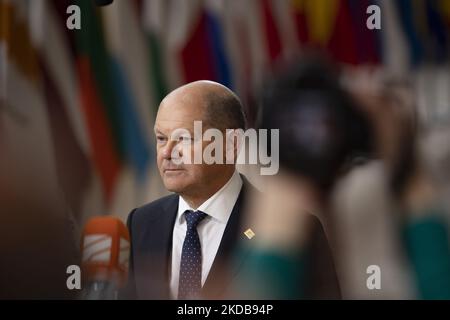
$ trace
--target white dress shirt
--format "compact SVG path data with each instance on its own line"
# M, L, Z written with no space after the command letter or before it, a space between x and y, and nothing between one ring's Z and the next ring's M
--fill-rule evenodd
M178 213L175 221L173 233L172 256L170 287L172 298L176 299L178 295L179 275L182 249L187 229L187 224L183 214L186 210L201 211L207 214L207 217L198 225L197 229L200 240L202 256L202 267L201 284L204 285L218 250L227 223L240 192L243 183L239 174L236 170L233 175L227 183L217 192L196 209L192 209L180 195L179 200Z

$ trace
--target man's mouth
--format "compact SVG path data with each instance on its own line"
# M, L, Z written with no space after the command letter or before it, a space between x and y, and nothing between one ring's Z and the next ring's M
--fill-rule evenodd
M185 169L179 168L166 168L162 171L165 172L173 172L182 171Z

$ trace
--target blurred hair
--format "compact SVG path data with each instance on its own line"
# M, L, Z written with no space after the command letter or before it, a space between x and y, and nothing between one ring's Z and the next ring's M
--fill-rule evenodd
M324 60L307 58L298 63L281 70L276 76L265 84L260 95L260 112L257 123L258 128L280 129L280 166L293 172L309 178L324 190L330 188L345 164L357 157L366 156L371 153L373 139L369 122L365 114L359 109L346 91L340 86L337 70Z

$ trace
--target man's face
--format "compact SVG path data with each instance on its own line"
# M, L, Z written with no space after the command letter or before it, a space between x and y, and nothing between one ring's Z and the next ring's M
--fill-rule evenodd
M199 97L192 95L175 94L167 97L162 103L159 109L155 123L155 132L157 143L157 162L160 174L167 190L183 195L195 195L203 192L216 181L218 177L223 176L223 169L224 165L216 164L206 165L202 159L202 164L194 164L194 149L199 155L210 142L200 139L195 139L194 130L194 121L202 121L204 118L204 101ZM191 162L187 163L183 162L190 155ZM207 129L203 122L203 130Z

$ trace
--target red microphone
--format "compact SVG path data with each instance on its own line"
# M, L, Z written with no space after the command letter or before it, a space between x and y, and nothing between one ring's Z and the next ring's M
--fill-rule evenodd
M130 249L130 238L128 230L124 223L120 219L110 216L92 217L87 223L84 229L81 246L82 256L82 273L84 277L85 289L83 298L91 300L112 299L117 299L118 290L126 284L128 273L128 265Z

